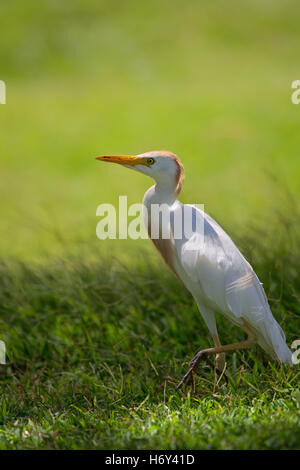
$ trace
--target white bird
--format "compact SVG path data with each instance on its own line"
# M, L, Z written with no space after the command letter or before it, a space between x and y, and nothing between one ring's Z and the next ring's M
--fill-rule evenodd
M154 151L132 156L110 155L97 157L98 160L117 163L152 177L157 183L146 192L143 200L145 224L150 237L166 263L192 294L214 341L215 347L199 351L190 363L190 367L178 386L193 379L193 374L202 358L208 361L207 355L216 354L216 369L220 375L224 371L225 363L225 352L249 348L257 343L275 360L292 365L292 354L286 343L285 334L273 316L263 287L253 269L226 232L211 217L195 206L182 204L176 200L181 190L184 174L183 165L174 153L163 151ZM221 313L230 321L244 330L248 336L246 340L232 344L222 345L219 339L216 323L216 313ZM180 238L175 236L175 220L182 220L183 225L188 222L191 227L199 227L187 236L184 232ZM153 221L151 210L156 205L164 205L169 216L169 221L163 217ZM153 233L158 234L157 238L153 237Z

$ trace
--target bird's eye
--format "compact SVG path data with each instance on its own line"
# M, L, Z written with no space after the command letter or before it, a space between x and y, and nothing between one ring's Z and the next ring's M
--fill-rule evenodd
M150 165L154 164L155 160L152 158L148 158L147 160L147 164Z

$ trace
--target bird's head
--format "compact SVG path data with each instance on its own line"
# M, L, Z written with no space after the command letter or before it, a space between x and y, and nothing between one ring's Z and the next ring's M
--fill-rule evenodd
M163 151L152 151L133 156L113 155L105 155L96 157L97 160L121 164L122 165L130 169L136 170L153 178L159 185L172 186L177 194L180 192L184 174L183 166L177 156L171 152Z

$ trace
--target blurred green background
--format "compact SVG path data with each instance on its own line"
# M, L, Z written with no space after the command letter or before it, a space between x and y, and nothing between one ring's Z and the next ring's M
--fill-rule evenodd
M146 241L99 242L96 238L96 208L101 202L116 203L120 194L128 194L129 202L140 202L151 181L144 176L113 165L102 165L94 160L94 156L105 153L139 153L154 149L165 149L178 153L185 167L186 177L181 200L190 203L204 203L206 211L216 217L227 229L242 230L258 219L262 222L282 202L280 192L283 185L296 200L299 194L300 107L291 103L291 82L299 77L300 2L288 0L284 2L267 0L225 1L120 1L78 0L63 2L57 0L21 1L2 0L0 6L0 77L7 85L7 105L0 105L0 200L1 204L0 255L30 260L59 254L67 249L79 252L90 251L96 256L109 247L119 254L152 245Z
M153 0L147 1L127 0L0 0L0 79L7 83L7 104L0 106L0 339L6 343L7 364L0 366L0 449L156 448L271 449L300 449L299 420L299 370L267 362L268 358L259 348L228 356L226 373L229 381L220 385L220 393L213 394L213 373L203 365L193 394L188 387L179 394L174 388L197 350L213 345L194 301L163 264L149 240L99 241L96 237L96 208L101 203L117 204L119 195L128 195L128 203L141 202L145 191L152 183L146 176L117 166L96 162L94 156L111 153L133 154L162 148L178 154L184 164L186 176L180 201L205 205L206 212L215 217L233 238L262 280L273 313L287 335L287 345L299 337L300 247L299 200L300 105L291 104L292 82L299 79L300 0ZM244 339L238 330L220 315L218 327L222 345Z

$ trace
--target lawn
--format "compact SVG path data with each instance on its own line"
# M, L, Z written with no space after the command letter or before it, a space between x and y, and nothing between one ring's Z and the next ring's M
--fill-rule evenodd
M227 378L213 395L213 371L201 365L194 392L187 386L178 393L175 388L195 351L213 344L191 296L166 269L148 240L126 240L100 241L96 238L96 207L103 202L116 204L120 195L128 195L128 203L140 202L151 181L142 175L95 161L95 155L111 153L133 154L161 147L179 154L187 172L180 201L205 204L205 210L222 224L252 264L264 285L274 315L286 332L288 345L300 337L300 260L299 191L300 107L291 103L291 82L299 77L298 54L300 5L295 1L212 1L183 3L178 0L143 2L76 0L69 4L55 1L18 0L0 2L0 79L7 83L7 105L0 105L0 199L1 203L0 250L0 339L6 342L7 364L0 366L0 449L162 448L239 449L300 449L300 368L275 365L259 348L227 356ZM245 335L220 316L218 323L222 343L240 341Z

